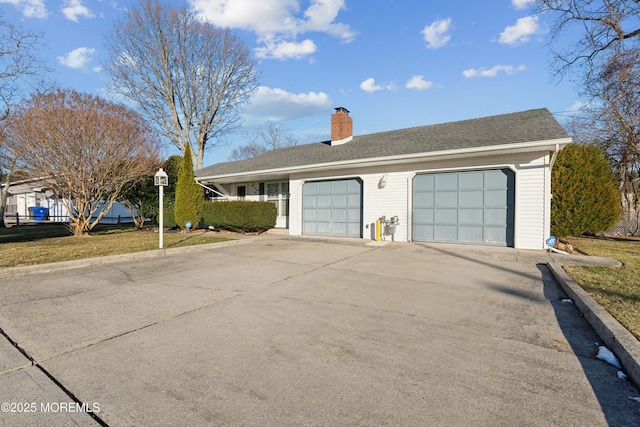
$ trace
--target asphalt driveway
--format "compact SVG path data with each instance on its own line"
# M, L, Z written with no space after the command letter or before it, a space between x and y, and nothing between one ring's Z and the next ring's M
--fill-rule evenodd
M639 391L616 376L617 369L595 358L598 338L565 296L544 265L546 253L447 245L392 243L380 247L359 241L319 241L266 236L225 244L212 245L172 255L0 279L0 372L0 402L12 403L0 412L0 425L185 425L398 425L569 426L640 425L640 405L628 398Z

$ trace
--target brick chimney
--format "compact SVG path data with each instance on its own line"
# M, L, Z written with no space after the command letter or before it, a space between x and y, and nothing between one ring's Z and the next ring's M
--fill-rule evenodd
M338 145L346 143L353 139L353 132L352 119L349 115L349 111L345 108L339 107L334 109L337 111L331 116L331 145Z

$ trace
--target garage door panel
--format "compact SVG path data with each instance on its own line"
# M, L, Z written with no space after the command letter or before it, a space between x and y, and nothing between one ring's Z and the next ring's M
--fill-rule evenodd
M314 209L317 207L316 204L316 199L315 195L305 195L303 198L303 204L306 209Z
M331 207L332 198L331 195L317 195L316 198L316 205L318 209L327 208Z
M348 195L348 207L351 208L355 208L359 210L361 206L362 201L362 197L358 194L354 195L355 194L352 194Z
M324 222L330 222L331 220L331 209L327 208L323 209L317 209L316 212L316 216L315 220L317 221Z
M414 198L414 205L413 203L414 208L433 208L435 205L435 192L417 192Z
M458 178L457 174L437 174L435 182L435 191L455 190L459 189L458 188Z
M331 182L316 182L318 183L314 183L317 187L317 194L320 195L331 195L332 193L332 186Z
M486 217L485 222L488 225L496 226L498 225L502 225L507 223L507 213L505 209L486 209L485 212Z
M500 190L489 190L485 191L485 206L502 207L507 207L507 196L504 189Z
M312 182L305 183L303 187L303 234L351 237L362 237L362 182L356 178L346 180L336 180Z
M345 196L348 192L348 185L347 181L333 181L332 184L332 194L336 195L337 194L345 194Z
M435 175L428 175L417 175L414 179L413 188L415 193L426 192L431 192L435 190Z
M459 224L476 225L482 225L484 221L484 209L460 209L458 213L459 213Z
M424 209L420 208L418 209L414 209L413 217L416 224L434 223L434 209Z
M478 189L482 189L484 186L484 175L482 171L465 172L459 174L459 189L461 190Z
M486 185L484 186L487 188L507 188L509 179L508 173L504 170L494 170L490 171L486 171L485 178Z
M487 243L492 243L499 244L507 240L507 233L504 227L497 228L493 227L485 227L485 238Z
M458 241L458 225L435 225L434 228L434 239L442 241Z
M343 209L347 208L348 204L347 201L348 199L346 194L344 195L335 195L335 193L332 197L331 206L334 208L339 208Z
M439 208L456 207L458 206L458 192L444 191L435 193L435 206Z
M484 191L461 191L460 194L459 202L458 206L463 207L483 207L484 203Z
M421 241L430 241L434 240L434 229L433 225L428 225L418 224L420 225L415 225L413 229L415 235L419 235L424 239Z
M332 212L332 220L335 221L343 222L347 222L348 218L347 217L347 210L345 209L338 209L334 208Z
M331 224L331 233L329 233L333 236L344 236L348 235L347 230L347 224L343 222L342 223L334 222L332 223Z
M434 213L435 213L434 218L435 223L440 224L457 224L458 220L458 209L436 209Z
M331 235L331 223L327 222L318 222L316 228L316 235L324 235L328 236Z
M459 240L464 241L478 241L482 240L483 236L483 226L461 226L458 228L459 234Z
M412 238L417 241L437 241L503 245L512 246L514 233L515 173L507 168L500 170L488 170L421 174L414 176L413 185Z
M306 234L313 235L317 235L317 226L316 222L305 222L303 226L303 233Z

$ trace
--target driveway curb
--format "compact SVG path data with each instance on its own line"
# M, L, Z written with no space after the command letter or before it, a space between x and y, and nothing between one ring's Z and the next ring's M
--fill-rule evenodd
M547 264L554 277L590 325L604 342L608 349L616 355L626 373L636 386L640 387L640 342L610 314L603 308L580 286L566 273L561 264L556 261L552 261Z
M173 254L178 254L246 243L253 239L239 239L220 242L197 245L152 250L122 254L66 261L18 267L13 267L0 269L0 279L35 274L41 274L51 272L108 264L113 263L155 258Z

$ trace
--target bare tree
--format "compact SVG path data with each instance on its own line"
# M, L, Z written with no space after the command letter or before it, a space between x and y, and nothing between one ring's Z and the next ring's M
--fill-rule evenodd
M589 74L601 64L612 51L622 51L637 48L640 44L640 2L636 0L534 0L535 8L540 12L552 15L554 20L551 30L551 47L556 60L556 73L562 77L570 68L580 67L584 73ZM554 47L558 41L562 45L571 40L565 49L558 50Z
M48 70L37 57L36 52L41 40L40 36L25 30L9 22L3 20L0 13L0 186L0 228L5 227L4 216L9 187L14 169L19 160L16 156L17 152L5 140L5 128L10 115L12 105L21 92L21 87L20 83L30 79L34 79Z
M624 215L629 216L638 212L638 194L637 190L640 132L640 0L534 0L537 11L551 15L554 19L551 31L551 49L555 57L554 69L556 77L562 78L569 72L575 73L579 91L587 98L587 105L579 115L569 124L575 140L597 145L603 149L619 179ZM567 46L559 49L555 45Z
M54 192L59 202L68 210L71 228L75 235L87 234L111 208L124 186L153 174L159 162L159 146L150 127L139 114L123 106L109 102L97 97L68 90L58 90L48 94L35 94L18 112L19 119L9 125L8 135L20 149L20 153L31 176L43 178L44 184Z
M241 119L241 110L257 88L258 74L247 48L228 28L222 29L200 19L184 7L179 9L165 5L156 0L141 0L138 6L127 10L125 19L115 24L107 41L109 60L105 68L111 76L111 89L138 104L142 114L158 128L160 133L184 153L187 143L191 143L194 166L201 169L205 150L215 145L221 136L237 128Z
M267 121L266 123L258 127L251 133L245 130L243 134L248 141L248 143L234 149L229 157L229 160L242 160L254 157L271 150L298 145L299 140L290 133L287 128L282 125L278 125L271 121Z
M640 196L637 185L640 174L640 57L634 52L615 52L609 55L597 73L592 73L585 86L585 93L589 95L590 101L582 110L579 116L570 122L570 131L578 142L592 144L602 148L619 180L619 188L622 198L623 213L630 233L637 234L640 230L638 226L638 219Z

